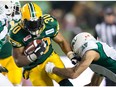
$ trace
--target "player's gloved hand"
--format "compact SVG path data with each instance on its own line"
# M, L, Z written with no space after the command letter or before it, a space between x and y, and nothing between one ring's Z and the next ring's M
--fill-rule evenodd
M27 54L27 57L30 62L33 62L37 59L41 57L46 49L46 44L43 40L41 43L37 44L36 48L32 51L30 52L27 51L30 49L25 50L24 53L26 56Z
M8 72L8 70L4 67L0 66L0 73L4 72Z
M43 56L43 54L46 49L46 45L44 41L43 40L40 44L39 43L33 53L38 57L40 57L42 54Z
M81 58L76 54L74 54L74 56L71 60L72 64L74 64L74 65L78 63L80 60L81 62Z
M45 66L45 71L48 73L52 73L53 69L55 66L52 62L48 62Z
M68 58L71 60L72 64L74 64L74 65L78 63L80 60L81 62L81 59L78 55L71 51L67 53Z

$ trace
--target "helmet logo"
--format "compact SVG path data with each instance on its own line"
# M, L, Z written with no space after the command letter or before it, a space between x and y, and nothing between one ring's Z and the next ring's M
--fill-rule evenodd
M90 35L86 35L85 38L86 41L89 36L90 38Z
M88 45L88 43L86 43L83 45L82 46L81 49L82 47L82 52Z

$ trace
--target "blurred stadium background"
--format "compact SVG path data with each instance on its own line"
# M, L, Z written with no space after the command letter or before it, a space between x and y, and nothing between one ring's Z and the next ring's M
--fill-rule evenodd
M94 33L95 25L102 22L103 21L104 9L108 7L112 7L112 8L116 9L116 2L114 1L20 1L22 6L26 3L30 2L34 2L39 5L42 9L44 14L48 13L55 17L59 22L60 26L60 31L69 42L71 43L71 40L74 36L76 34L83 31L86 31L94 35ZM75 87L78 86L82 86L88 83L89 82L92 75L92 71L88 69L80 77L75 80L72 80L73 83ZM62 56L63 61L67 61L67 63L64 62L66 66L72 66L70 62L69 64L69 60L65 60L64 57L65 55L61 50L58 45L56 45L53 41L53 46L56 52L61 56ZM31 84L25 81L24 85L29 85ZM102 86L104 85L104 81L101 85ZM55 87L58 86L55 82ZM116 10L114 10L115 12L116 14ZM79 83L78 84L78 85L75 84ZM89 73L89 77L88 75ZM83 84L82 82L83 80Z

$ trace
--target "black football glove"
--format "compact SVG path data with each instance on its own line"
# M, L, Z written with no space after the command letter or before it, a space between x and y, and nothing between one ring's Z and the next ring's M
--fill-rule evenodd
M0 73L4 72L8 72L8 70L4 67L0 66Z
M71 60L72 64L74 64L74 65L78 63L80 60L81 62L81 57L80 57L76 54L74 54L74 56Z

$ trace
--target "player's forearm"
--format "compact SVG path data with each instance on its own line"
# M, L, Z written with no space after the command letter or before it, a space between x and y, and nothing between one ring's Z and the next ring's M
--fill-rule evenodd
M63 52L67 55L68 52L71 51L71 48L69 44L67 43L69 42L64 41L63 42L59 44Z
M17 60L15 56L15 59L14 59L17 66L19 67L23 67L30 64L30 61L28 60L26 56L19 56L18 58L17 56ZM13 57L14 57L14 56L13 55Z
M52 71L54 73L65 78L69 78L74 79L78 77L84 70L88 68L89 64L88 64L84 61L83 60L80 64L75 66L71 68L60 68L54 67Z
M70 68L60 68L54 67L53 69L53 73L54 73L64 78L69 78L73 79L73 75L72 77L73 73L73 70Z
M67 41L62 35L60 32L59 32L56 37L55 36L53 40L58 44L59 44L59 45L64 53L67 55L68 52L72 50L71 49L70 45Z
M26 56L22 53L21 55L21 53L16 51L17 50L13 50L13 55L15 62L18 67L22 67L30 64L30 62Z

